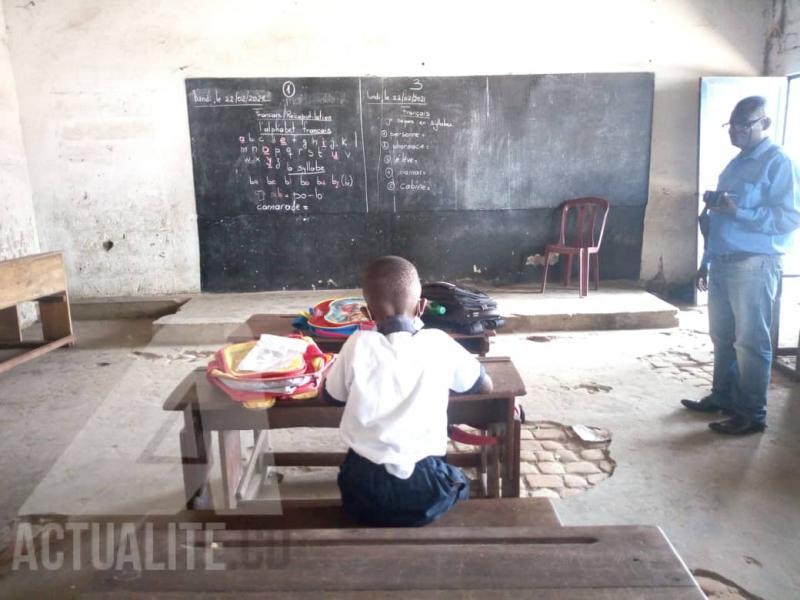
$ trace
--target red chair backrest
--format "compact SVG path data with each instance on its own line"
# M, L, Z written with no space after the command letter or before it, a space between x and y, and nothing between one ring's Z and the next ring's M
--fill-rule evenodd
M609 202L605 199L594 197L587 197L567 200L562 205L559 244L574 247L585 248L589 247L600 248L609 208Z

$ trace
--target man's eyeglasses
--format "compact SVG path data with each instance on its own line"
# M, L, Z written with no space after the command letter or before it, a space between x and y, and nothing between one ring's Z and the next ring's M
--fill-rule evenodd
M732 128L741 131L746 131L751 129L757 123L764 119L766 117L760 117L743 123L737 122L727 122L722 125L723 128Z

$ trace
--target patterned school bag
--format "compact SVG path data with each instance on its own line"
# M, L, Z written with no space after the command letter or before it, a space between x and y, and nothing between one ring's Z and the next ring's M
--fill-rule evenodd
M215 353L206 370L208 381L221 389L232 399L243 403L247 409L264 409L273 406L277 400L315 398L323 374L332 363L335 356L329 353L323 353L311 338L295 334L287 336L264 336L257 340L225 346ZM265 346L268 356L265 370L253 370L245 368L247 359L260 343ZM269 339L281 337L292 341L280 345L286 347L285 351L269 353Z
M361 311L362 307L366 306L365 300L361 297L345 297L325 300L312 307L292 323L298 329L305 330L319 338L346 338L356 331L364 329L374 329L375 325L373 321L369 320Z

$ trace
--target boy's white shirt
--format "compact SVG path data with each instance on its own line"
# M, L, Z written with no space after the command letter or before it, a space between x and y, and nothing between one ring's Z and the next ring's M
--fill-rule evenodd
M376 464L383 464L389 473L403 479L410 477L416 462L428 456L444 456L447 445L447 407L450 390L461 392L469 390L481 376L480 362L444 332L434 329L423 329L413 334L407 331L399 331L385 335L376 331L358 331L347 340L326 379L326 390L333 398L346 403L340 426L340 434L347 445L360 455Z

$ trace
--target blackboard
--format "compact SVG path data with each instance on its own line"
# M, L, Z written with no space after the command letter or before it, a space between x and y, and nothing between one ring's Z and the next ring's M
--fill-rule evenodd
M186 79L186 86L200 245L202 288L207 292L357 286L360 267L372 257L390 252L414 259L424 279L483 278L507 283L532 274L523 267L525 256L540 251L555 236L556 207L567 198L592 195L608 198L612 206L601 261L603 277L638 278L644 213L647 200L653 88L652 73L577 74L396 78L353 78Z

